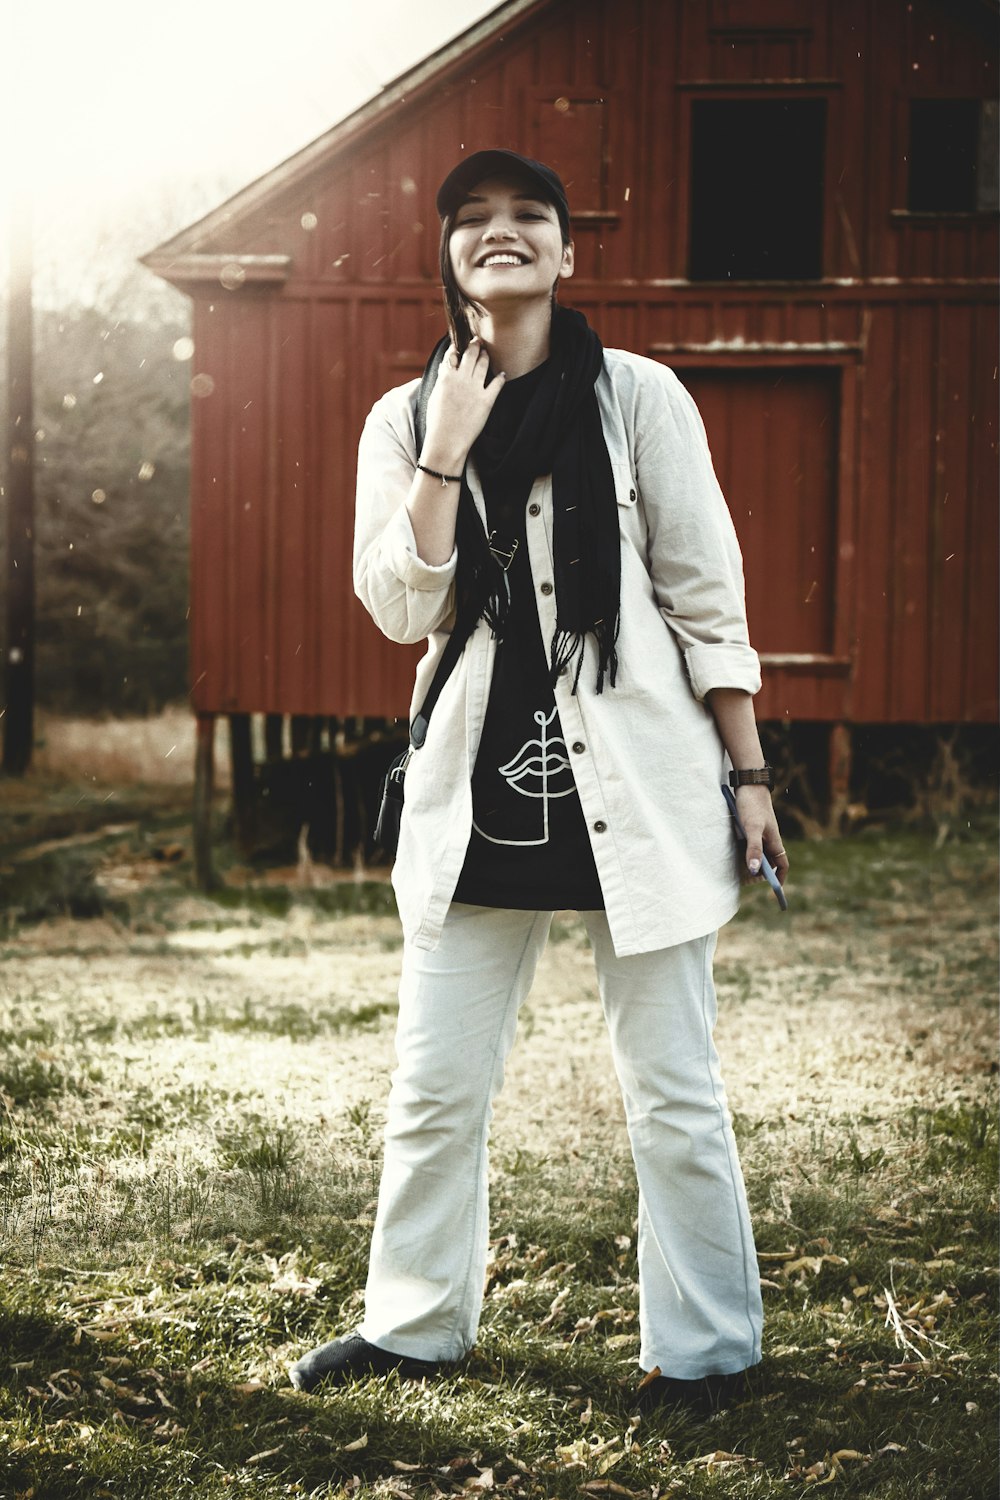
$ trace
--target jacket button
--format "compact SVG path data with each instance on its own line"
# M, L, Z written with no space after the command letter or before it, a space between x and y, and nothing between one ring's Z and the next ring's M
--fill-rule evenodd
M637 499L637 494L634 488L629 491L629 497L630 503L635 503Z
M573 743L572 748L573 752L579 754L584 752L586 747L583 742L578 741Z
M603 833L607 828L605 821L596 821L593 826L595 833Z
M532 502L528 508L529 513L531 516L535 516L539 515L541 507L538 503Z
M540 592L544 595L551 595L553 592L553 586L551 582L545 581L540 586Z

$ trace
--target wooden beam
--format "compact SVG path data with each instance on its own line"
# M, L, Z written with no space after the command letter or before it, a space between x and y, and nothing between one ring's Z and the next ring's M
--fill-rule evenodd
M248 858L253 852L256 833L256 808L254 768L251 733L251 718L248 713L229 714L233 811L237 842L243 855Z
M19 190L13 195L11 221L8 321L7 607L6 612L5 712L3 718L3 771L10 775L23 775L30 765L34 733L34 687L35 603L34 550L35 513L34 472L32 263L31 210L27 190Z
M830 805L829 825L832 832L838 834L844 832L848 820L847 815L850 802L850 781L852 765L852 739L850 726L839 721L830 726L828 751L829 757Z
M269 762L282 760L283 751L283 718L281 714L268 713L265 717L265 752L266 758Z
M199 889L205 891L211 890L217 884L212 861L211 815L214 786L214 744L215 714L200 712L197 716L193 824L193 847L196 885Z

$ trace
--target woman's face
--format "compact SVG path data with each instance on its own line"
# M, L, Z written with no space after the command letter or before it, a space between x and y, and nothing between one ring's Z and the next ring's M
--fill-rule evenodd
M551 202L533 195L538 191L528 178L491 177L478 184L455 214L449 249L452 269L461 291L473 302L488 308L493 303L514 299L550 299L556 281L573 275L574 245L564 245L557 213Z

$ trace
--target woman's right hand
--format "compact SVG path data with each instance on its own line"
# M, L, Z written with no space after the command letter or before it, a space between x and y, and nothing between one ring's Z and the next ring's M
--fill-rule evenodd
M487 349L478 338L474 338L459 359L453 345L443 360L427 408L426 435L419 461L430 467L448 473L461 473L471 448L482 431L506 378L503 372L488 380L489 358Z

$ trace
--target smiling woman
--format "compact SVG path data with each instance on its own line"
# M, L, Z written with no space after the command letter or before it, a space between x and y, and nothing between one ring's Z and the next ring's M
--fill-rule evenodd
M720 787L727 751L735 765L751 875L765 845L784 879L786 869L750 698L760 685L758 660L747 639L739 550L692 400L665 367L622 350L606 350L584 316L558 303L575 265L568 201L553 168L506 149L476 152L453 168L439 190L440 262L449 330L432 352L422 379L387 393L369 415L359 453L354 586L380 629L395 642L429 641L414 690L414 724L393 880L405 935L395 1073L390 1094L384 1168L361 1327L302 1356L290 1373L299 1389L371 1373L422 1377L466 1354L476 1340L488 1242L487 1131L517 1022L556 909L582 911L594 953L639 1179L640 1364L646 1375L635 1399L714 1410L741 1391L745 1371L760 1359L761 1296L746 1199L711 1033L716 1011L711 969L717 929L738 905L738 860Z
M509 297L524 309L536 297L546 302L552 299L559 280L573 275L574 246L564 238L554 206L523 190L524 184L510 175L486 179L457 212L452 223L445 222L447 264L446 281L464 301L481 310L486 299L495 307ZM521 344L515 345L521 365L528 363ZM468 333L457 341L462 352L468 340ZM517 368L505 373L516 375L524 372Z
M533 164L542 175L526 181L523 173L512 172L509 152L479 152L474 159L473 176L492 166L497 174L468 182L468 167L455 173L450 200L437 199L442 218L439 262L451 334L458 355L464 353L470 341L472 323L485 312L479 295L495 303L510 302L511 311L521 310L507 343L509 357L503 374L513 379L538 365L545 354L537 339L537 329L545 329L559 281L573 275L575 250L570 235L568 204L559 178L541 163Z

